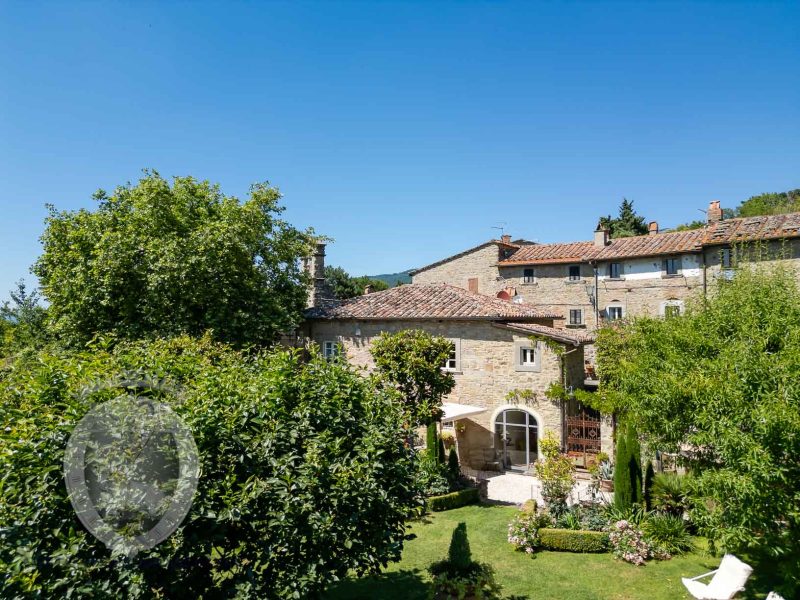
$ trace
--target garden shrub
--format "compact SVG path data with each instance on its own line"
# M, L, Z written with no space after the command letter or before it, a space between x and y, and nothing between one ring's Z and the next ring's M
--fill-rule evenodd
M417 453L417 481L426 496L438 496L447 494L453 490L448 475L447 466L439 461L437 458L426 450Z
M602 506L598 504L586 507L579 505L570 506L562 515L555 519L555 527L566 529L580 530L601 531L605 529L608 524L608 519Z
M645 509L649 511L653 509L652 502L652 491L655 473L652 461L648 459L644 480L644 503Z
M620 559L638 566L644 565L646 561L654 556L653 549L644 536L643 532L633 524L625 520L620 520L611 526L608 537L615 556ZM663 558L668 558L668 556L663 556Z
M476 488L468 488L466 489L442 495L429 497L426 500L426 505L429 511L439 512L453 509L472 504L479 503L479 490Z
M540 547L547 550L573 552L592 553L607 552L609 536L606 532L596 531L578 530L551 528L544 528L539 530Z
M694 545L692 538L687 529L686 524L682 518L671 515L659 514L653 514L646 519L642 526L642 530L650 544L662 553L672 555L682 554L692 549Z
M541 494L548 510L553 516L557 516L567 509L567 498L575 483L574 473L575 467L568 456L560 452L560 444L549 430L540 442L540 449L544 458L535 464L535 471L542 484Z
M405 446L404 419L392 392L380 390L341 361L328 362L315 355L307 364L293 351L256 352L246 356L205 339L179 339L124 343L109 350L102 341L85 350L67 353L43 352L30 361L14 363L0 375L0 573L0 597L241 598L309 597L317 594L329 583L351 572L375 572L401 555L407 517L423 502L414 478L413 452ZM182 386L182 401L171 406L192 431L199 453L201 473L192 508L179 529L162 543L129 559L120 560L82 527L68 499L61 467L68 435L93 402L108 400L118 392L105 390L82 398L77 393L88 385L130 372L144 372Z
M523 510L519 512L508 526L508 542L515 546L516 549L523 551L529 554L533 554L540 545L539 531L547 527L551 527L553 523L549 515L542 513L536 514L535 503L532 511Z
M688 485L689 481L688 476L682 475L675 473L660 473L654 476L653 484L652 497L653 509L675 516L682 516L688 507L689 486Z
M451 447L449 451L447 462L447 467L448 479L452 485L457 485L461 479L461 471L457 452L455 447Z
M496 581L493 568L488 564L473 561L467 535L466 523L462 522L456 526L452 536L447 559L433 564L429 568L433 581L433 595L434 599L463 598L490 600L499 599L501 587Z

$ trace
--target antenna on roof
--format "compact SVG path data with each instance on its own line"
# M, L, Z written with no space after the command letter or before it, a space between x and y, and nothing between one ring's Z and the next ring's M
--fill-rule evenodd
M504 227L508 224L505 222L501 222L500 221L499 226L492 226L491 228L500 230L501 232L501 237L504 233Z

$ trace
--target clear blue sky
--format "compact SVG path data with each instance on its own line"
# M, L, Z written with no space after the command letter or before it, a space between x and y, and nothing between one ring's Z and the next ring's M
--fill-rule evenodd
M355 274L389 272L419 266L497 235L493 227L504 221L507 233L541 241L588 239L599 215L614 212L623 195L634 200L638 211L666 226L697 218L712 198L730 207L752 194L800 187L800 3L375 3L34 3L1 1L0 18L0 298L37 257L46 201L60 208L92 207L91 192L136 179L145 166L167 175L188 174L220 183L226 193L244 197L251 181L269 180L283 190L289 221L335 238L328 259Z

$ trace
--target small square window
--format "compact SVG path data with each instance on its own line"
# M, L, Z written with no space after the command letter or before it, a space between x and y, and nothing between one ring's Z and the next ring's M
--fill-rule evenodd
M664 270L666 275L670 276L674 275L678 275L680 270L681 264L680 258L669 258L664 261Z
M580 281L581 277L580 269L580 265L570 265L568 271L568 277L569 281Z
M608 320L619 320L623 318L623 310L621 306L608 306L607 309L607 314Z
M622 272L622 263L610 263L608 267L608 277L612 279L620 279Z
M665 318L671 318L679 316L681 313L681 306L673 304L671 305L666 305L664 308L664 314Z
M582 313L583 313L582 309L569 309L569 325L583 325Z
M520 366L535 366L535 348L520 348Z
M323 341L323 355L326 359L330 360L340 355L341 353L341 347L338 342L334 341Z
M533 268L525 268L523 271L523 283L534 283L535 277L535 272Z

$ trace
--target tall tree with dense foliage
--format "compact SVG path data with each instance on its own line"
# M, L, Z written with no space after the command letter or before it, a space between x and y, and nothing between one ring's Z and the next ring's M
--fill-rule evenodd
M375 573L400 556L405 535L405 522L422 504L412 451L405 444L404 416L391 390L378 387L342 361L327 361L317 355L309 360L290 350L241 354L210 340L179 337L168 340L108 343L99 338L87 350L48 352L15 360L5 371L0 389L0 567L0 598L315 598L326 585L351 573ZM181 388L180 400L154 392L156 401L170 404L192 431L199 455L201 474L191 509L177 531L162 543L122 561L83 528L68 499L61 466L68 436L93 404L119 396L120 390L97 390L95 383L112 381L130 372L143 373Z
M763 264L740 267L732 281L720 280L707 301L690 305L685 315L670 319L640 318L602 332L598 340L601 377L600 401L606 409L621 413L643 433L653 447L675 452L690 449L686 459L694 474L689 484L695 497L692 517L705 533L727 550L759 549L772 554L796 581L800 568L800 358L800 294L795 271Z
M615 455L614 486L614 502L620 508L624 509L629 508L635 504L640 504L642 500L642 484L641 449L637 433L634 427L630 423L619 425L616 432L617 440Z
M648 226L643 216L637 214L634 208L633 201L624 198L619 207L618 217L613 218L609 215L605 217L600 217L600 225L609 229L610 235L613 238L630 237L648 234Z
M16 288L8 293L12 300L4 302L0 309L0 320L2 324L0 344L6 351L12 351L24 348L33 348L42 346L49 338L46 326L47 311L40 303L40 294L36 291L29 292L23 279L17 283Z
M297 230L281 219L280 192L266 183L253 185L245 202L224 195L218 186L189 177L174 177L172 184L151 170L135 185L118 186L111 195L99 190L95 195L97 210L58 211L51 206L42 240L43 253L34 266L48 302L54 332L73 344L87 341L99 332L126 338L187 334L198 335L210 329L216 339L237 344L268 343L298 323L307 298L306 278L299 261L312 249L311 232Z
M355 277L350 276L342 267L326 266L324 271L326 281L338 299L343 300L363 295L368 286L374 291L381 291L390 288L384 281L373 279L367 276Z
M396 333L383 333L372 343L371 352L378 372L386 382L396 390L402 400L410 428L426 424L428 450L434 460L438 461L439 445L438 441L437 424L442 415L442 399L451 392L455 384L454 375L442 369L452 350L452 342L442 337L433 336L421 330L404 330Z

